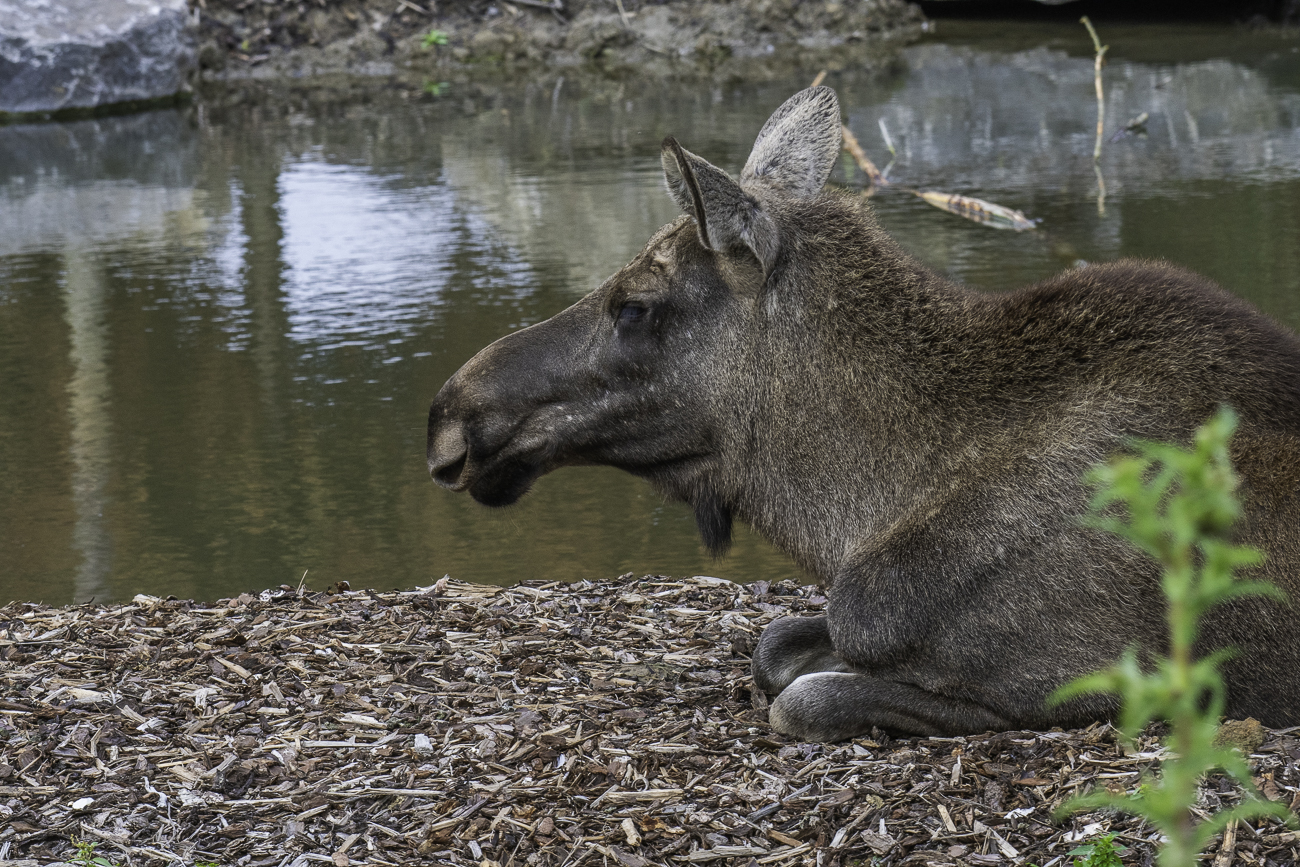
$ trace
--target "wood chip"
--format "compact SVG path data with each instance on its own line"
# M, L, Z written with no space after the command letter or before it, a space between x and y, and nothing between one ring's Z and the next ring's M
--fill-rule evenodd
M1066 798L1099 787L1132 792L1167 753L1151 733L1126 752L1108 725L1067 732L1012 732L960 738L890 738L884 733L840 744L800 744L768 728L764 696L750 693L749 656L762 629L778 616L820 614L826 602L819 588L628 575L614 581L493 588L447 581L406 592L301 593L288 587L210 604L140 595L128 604L52 608L19 602L0 608L0 860L60 863L73 856L72 837L97 843L109 861L144 865L214 863L243 867L436 864L457 867L669 867L673 864L762 865L922 865L1047 864L1099 833L1115 832L1140 864L1152 854L1153 833L1134 817L1095 813L1057 821L1053 812ZM1226 842L1209 844L1218 862L1276 867L1294 862L1297 834L1267 820L1235 826ZM1300 797L1300 729L1269 731L1249 759L1253 773L1289 802ZM1240 804L1242 792L1214 775L1202 783L1200 806L1208 812Z

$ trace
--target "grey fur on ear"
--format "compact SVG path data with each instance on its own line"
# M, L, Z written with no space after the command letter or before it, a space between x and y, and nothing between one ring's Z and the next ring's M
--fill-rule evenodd
M766 275L772 268L780 248L775 225L761 204L724 171L684 148L670 135L663 142L661 157L668 191L684 212L694 217L701 243L708 249L718 252L729 252L740 246L749 249L759 261Z
M771 191L802 199L811 198L822 189L839 155L842 145L842 126L837 96L831 88L822 86L803 90L791 97L774 112L759 133L741 175L740 186L758 192Z
M690 159L695 156L682 148L673 136L666 136L661 147L661 160L665 177L665 183L670 195L682 210L695 218L701 242L707 249L714 249L709 239L705 209L698 183ZM695 157L696 162L707 164L703 159Z

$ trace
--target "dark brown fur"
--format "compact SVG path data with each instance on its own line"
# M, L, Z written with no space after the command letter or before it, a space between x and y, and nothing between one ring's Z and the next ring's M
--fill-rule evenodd
M827 617L777 620L764 635L753 659L756 686L776 696L771 719L781 731L829 741L880 727L923 734L1080 724L1113 714L1113 700L1094 696L1049 710L1043 700L1059 684L1113 662L1129 645L1159 651L1166 641L1158 567L1123 542L1082 525L1087 497L1080 476L1135 438L1183 441L1223 403L1234 407L1242 421L1232 448L1242 480L1241 541L1264 549L1268 561L1255 572L1296 596L1300 575L1300 341L1206 279L1164 263L1129 261L1075 270L1011 294L994 296L948 282L907 256L880 229L860 199L821 191L839 145L838 107L831 92L820 87L794 96L764 128L739 183L670 140L664 145L667 185L689 216L663 229L630 264L569 311L496 342L470 361L440 392L430 411L429 466L436 481L496 506L514 502L540 474L570 463L603 463L626 468L694 507L706 544L725 550L734 516L747 521L830 586ZM1241 649L1227 667L1228 712L1278 726L1300 724L1300 628L1290 605L1247 598L1214 609L1203 627L1203 646Z

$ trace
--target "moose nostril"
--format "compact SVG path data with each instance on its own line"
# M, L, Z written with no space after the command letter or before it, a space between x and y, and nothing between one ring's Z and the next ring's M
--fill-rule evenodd
M454 424L443 428L431 441L428 453L428 465L430 473L436 483L457 491L463 487L461 478L467 462L467 446L464 434L459 425Z
M442 486L459 490L462 473L466 464L466 455L462 452L459 458L448 464L434 468L432 472L433 479Z

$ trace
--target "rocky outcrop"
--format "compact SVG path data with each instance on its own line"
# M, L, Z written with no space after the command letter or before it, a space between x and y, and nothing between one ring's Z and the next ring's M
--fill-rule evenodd
M460 74L517 79L540 71L569 75L587 71L615 79L709 77L721 80L766 80L800 70L833 69L884 64L895 47L921 35L925 19L917 7L903 0L619 0L444 0L438 3L410 0L338 0L323 8L314 3L250 3L239 0L207 0L201 10L201 63L206 78L302 77L339 72L422 77L433 82Z
M47 113L158 99L183 91L196 61L187 0L0 0L0 116Z

